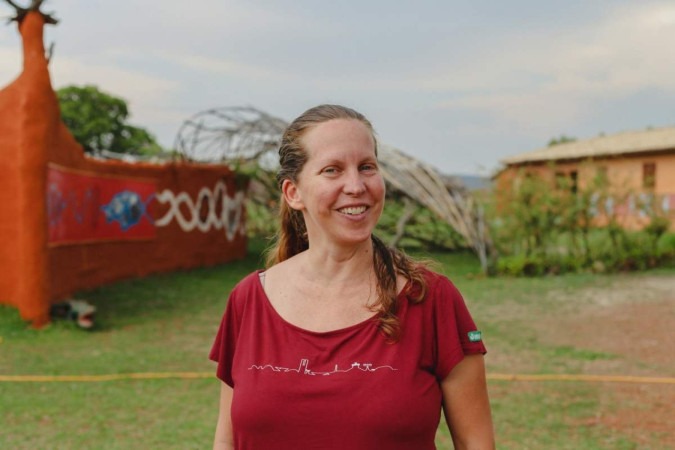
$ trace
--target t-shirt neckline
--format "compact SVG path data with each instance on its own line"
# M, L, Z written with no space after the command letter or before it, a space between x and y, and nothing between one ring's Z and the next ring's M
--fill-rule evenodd
M377 321L380 312L377 312L372 316L362 321L346 327L325 331L316 331L303 328L288 321L280 314L272 304L264 289L259 275L264 272L264 268L256 271L255 276L255 281L256 287L260 292L266 306L279 321L286 326L299 332L319 337L327 337L333 335L345 333L359 329ZM409 281L407 281L404 287L398 295L399 299L404 296L408 289Z

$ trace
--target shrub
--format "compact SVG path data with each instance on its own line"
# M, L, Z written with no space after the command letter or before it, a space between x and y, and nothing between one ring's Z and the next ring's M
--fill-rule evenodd
M548 172L557 174L554 180L521 171L511 190L495 192L489 203L496 206L490 209L490 231L500 256L495 266L498 273L513 276L530 276L585 271L599 272L641 270L667 264L675 264L675 234L668 233L671 223L666 212L661 209L659 199L653 194L636 194L624 189L610 188L605 175L601 171L590 181L580 186L563 176L551 165ZM623 224L626 205L634 204L649 221L642 231L628 231Z

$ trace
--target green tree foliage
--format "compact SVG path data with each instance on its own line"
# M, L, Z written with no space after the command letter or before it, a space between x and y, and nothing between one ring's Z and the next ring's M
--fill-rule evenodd
M564 135L561 135L561 136L557 138L553 138L549 140L548 145L550 147L552 146L576 141L576 138Z
M413 215L405 224L401 240L397 243L398 247L408 250L441 251L450 251L463 250L469 248L464 238L447 223L440 219L432 212L423 206L415 205ZM405 205L402 197L393 192L388 194L383 213L374 233L383 239L390 244L392 239L397 233L400 219L404 213Z
M123 99L104 92L92 85L80 86L68 86L58 90L57 95L60 106L62 119L77 141L84 147L86 152L95 153L106 150L121 153L145 155L154 155L160 153L162 149L152 134L142 128L131 125L127 122L129 115L127 103Z

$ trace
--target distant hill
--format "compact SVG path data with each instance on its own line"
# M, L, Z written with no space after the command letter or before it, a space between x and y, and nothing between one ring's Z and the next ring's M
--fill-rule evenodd
M492 185L491 180L487 177L477 175L455 174L450 175L443 175L443 177L460 181L469 191L490 189Z

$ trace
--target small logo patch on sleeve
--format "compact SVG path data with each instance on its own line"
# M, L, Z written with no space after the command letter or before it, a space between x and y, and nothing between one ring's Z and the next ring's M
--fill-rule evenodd
M480 331L472 331L468 332L468 337L470 342L480 342L482 339L482 332Z

